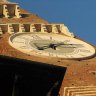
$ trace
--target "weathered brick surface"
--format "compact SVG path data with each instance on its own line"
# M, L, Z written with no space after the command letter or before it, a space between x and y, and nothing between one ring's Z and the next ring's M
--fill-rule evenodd
M15 49L9 45L8 40L10 36L8 33L3 34L0 38L0 55L8 56L13 57L29 60L35 61L42 62L53 65L59 66L66 67L66 69L67 69L63 80L62 83L60 90L60 96L66 96L63 94L67 94L69 93L65 93L63 92L67 92L69 91L65 91L70 89L71 90L70 87L73 87L73 89L75 89L76 92L78 92L77 87L82 88L79 86L93 86L92 89L94 86L94 91L95 90L93 93L95 93L91 96L96 96L96 87L95 89L96 83L96 56L93 58L88 59L84 60L68 60L55 58L51 58L47 57L49 58L42 56L38 56L30 55L32 56L23 53ZM4 18L0 18L0 23L29 23L29 22L32 23L48 23L47 21L35 15L31 14L26 11L22 9L21 10L21 15L22 13L24 17L25 15L25 17L17 19L13 18L8 19ZM65 95L68 96L76 96L79 94L77 93L73 93L76 95ZM89 91L86 88L87 87L83 87L86 89L85 90ZM64 91L64 88L68 88L67 89ZM82 96L81 94L78 95Z

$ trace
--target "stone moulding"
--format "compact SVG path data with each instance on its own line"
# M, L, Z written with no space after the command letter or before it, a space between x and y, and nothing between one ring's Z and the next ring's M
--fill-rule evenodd
M21 14L19 5L16 3L0 3L0 17L3 18L1 17L8 18L21 18Z
M69 31L67 27L63 24L49 24L37 23L39 24L35 23L34 24L32 23L21 23L23 24L19 23L8 23L4 24L0 24L0 34L3 34L7 32L11 34L13 33L22 32L38 32L47 33L45 32L50 33L61 33L65 35L70 37L74 37L74 34L70 32Z

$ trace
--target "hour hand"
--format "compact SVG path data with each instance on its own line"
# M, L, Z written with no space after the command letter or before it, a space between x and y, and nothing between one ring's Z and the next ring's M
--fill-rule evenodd
M35 43L34 44L37 48L38 50L42 50L46 49L50 47L48 44L42 44L38 43L40 44Z

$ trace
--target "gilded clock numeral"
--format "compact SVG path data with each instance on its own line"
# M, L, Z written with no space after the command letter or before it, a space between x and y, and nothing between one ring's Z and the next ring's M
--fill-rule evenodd
M67 58L70 58L72 56L65 54L66 59Z
M83 54L79 54L80 56L85 57L87 55Z
M49 53L49 56L53 57L53 54L51 53Z
M71 41L69 40L64 40L63 42L66 44Z
M42 40L42 38L37 35L33 34L35 35L31 35L31 37L35 40Z
M42 52L40 51L35 52L38 54L42 54Z
M71 55L70 55L70 58L74 58L74 54L73 56Z
M91 50L81 49L78 51L82 52L89 53L90 51Z
M23 43L25 42L19 41L12 41L15 43Z
M51 41L53 39L51 35L50 38Z
M30 47L26 46L20 46L20 48L25 49L30 49Z
M26 40L31 40L29 38L23 37L18 37L18 38Z

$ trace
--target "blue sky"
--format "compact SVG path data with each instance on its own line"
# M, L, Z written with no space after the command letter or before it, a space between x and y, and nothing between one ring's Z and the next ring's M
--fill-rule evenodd
M37 14L39 14L37 15L43 18L51 23L63 23L68 27L70 31L74 33L74 34L87 42L91 44L96 45L96 0L9 0L11 1L19 3L20 6L25 9L32 13Z

